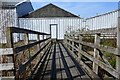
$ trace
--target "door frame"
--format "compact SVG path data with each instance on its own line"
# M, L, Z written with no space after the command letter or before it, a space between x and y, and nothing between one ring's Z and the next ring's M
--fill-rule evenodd
M51 29L52 25L55 25L56 27L56 39L58 39L58 24L50 24L50 34L52 39Z

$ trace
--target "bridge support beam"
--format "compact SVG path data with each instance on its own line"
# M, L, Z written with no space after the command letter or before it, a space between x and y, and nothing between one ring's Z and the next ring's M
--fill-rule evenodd
M120 16L119 14L118 21L117 34L117 54L120 55ZM120 56L116 56L116 69L119 73L120 71ZM120 78L120 73L119 75L119 80Z
M100 42L100 34L95 34L95 38L94 43L96 47L99 46ZM98 73L98 66L94 61L93 63L93 70L97 75ZM96 48L94 48L94 58L98 60L99 58L99 54Z

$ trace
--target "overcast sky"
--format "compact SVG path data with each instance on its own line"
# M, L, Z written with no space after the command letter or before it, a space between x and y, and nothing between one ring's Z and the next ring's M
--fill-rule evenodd
M44 6L50 3L52 3L64 9L77 15L79 15L83 18L87 18L93 16L95 16L97 14L101 14L115 10L119 9L118 8L118 2L32 2L32 4L35 10Z

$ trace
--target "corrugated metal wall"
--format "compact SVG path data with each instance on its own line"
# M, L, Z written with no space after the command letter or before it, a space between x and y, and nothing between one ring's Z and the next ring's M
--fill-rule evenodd
M110 28L117 27L118 21L118 10L115 10L117 11L113 11L102 15L100 15L86 19L86 24L89 29L92 30L106 28Z
M50 24L57 24L58 28L58 39L64 39L64 33L69 30L71 29L71 32L73 30L77 30L80 26L81 23L79 22L82 22L82 19L78 18L20 18L19 20L19 24L21 28L29 29L41 32L50 33ZM29 39L32 39L32 37L36 38L33 36Z
M6 27L9 27L7 26L12 27L12 26L15 27L17 26L17 17L16 10L14 9L0 9L0 43L6 43Z

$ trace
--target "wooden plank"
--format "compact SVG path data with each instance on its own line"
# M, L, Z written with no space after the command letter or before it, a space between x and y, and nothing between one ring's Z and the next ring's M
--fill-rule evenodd
M1 64L0 65L0 71L7 70L13 70L14 68L14 63L3 63Z
M119 56L120 56L120 55L117 54L116 52L116 48L108 46L101 45L97 46L94 45L96 44L87 42L82 41L81 44L94 48L97 48L102 50L113 54Z
M89 75L89 76L93 78L94 79L99 78L87 65L80 60L80 64L78 60L78 62L81 66L84 66L82 67ZM74 56L72 57L77 60L78 59L73 57L76 57L76 55L74 55L74 53L70 50L68 49L68 50L71 54L69 55ZM65 47L67 48L66 45ZM83 52L83 54L84 54L84 53Z
M25 50L30 48L38 44L48 40L49 41L52 39L48 38L47 39L41 40L34 43L33 43L26 45L15 48L14 51L16 53L18 53Z
M72 76L73 79L76 75L77 76L80 78L80 76L78 76L78 74L76 70L75 64L73 62L70 57L66 57L64 56L68 56L67 52L65 50L61 44L60 45L63 52L64 57L66 61L69 68L70 72Z
M37 53L30 58L30 59L23 63L22 64L20 67L20 71L23 72L28 65L35 59L38 54L40 54L41 51L48 45L50 44L48 43L50 42L46 43L46 45L40 49Z
M120 54L117 54L117 49L113 47L101 45L97 46L96 47L94 43L85 42L85 41L80 42L76 40L74 40L67 38L68 40L73 41L77 43L79 43L93 48L97 48L102 50L113 54L117 56L120 56ZM70 46L72 47L71 44ZM75 49L75 48L74 47L74 49Z
M50 34L39 32L31 30L21 28L15 27L7 27L7 30L10 30L12 34L13 33L24 33L33 34L46 35L50 35Z
M63 64L66 72L67 78L70 80L72 80L72 76L70 72L69 68L65 59L65 54L64 56L61 48L59 44L60 53Z
M93 30L86 31L80 32L74 32L72 33L73 32L69 33L65 34L67 35L71 35L75 34L80 35L78 34L82 35L80 34L85 35L83 34L87 35L85 34L90 34L103 33L117 33L117 27L113 27L115 28L106 28Z
M59 48L57 43L56 45L56 69L57 75L57 79L62 79L62 72L60 59L60 53Z
M63 66L62 58L60 54L60 49L59 51L60 63L61 76L61 79L67 79L67 75L65 71L64 64ZM58 45L58 47L59 47L59 46Z
M13 54L13 48L0 48L0 55L9 55Z
M117 33L117 54L120 55L120 10L118 13L118 20ZM120 56L116 56L116 69L119 73L120 72ZM120 74L119 74L119 78L117 79L120 79Z
M52 63L51 68L52 66L51 75L51 80L54 79L56 79L56 43L54 46L54 49L52 57Z
M51 48L48 49L50 50L46 50L47 52L45 53L47 53L42 60L40 65L39 65L36 73L33 79L35 80L39 80L41 78L42 72L45 67L44 67L46 64L47 59Z
M0 77L0 80L15 80L15 76L8 76L6 77Z
M51 73L48 71L47 72L47 68L49 65L49 60L51 56L51 48L50 48L47 58L45 62L45 66L43 66L43 70L41 70L40 80L42 80L46 79L46 75ZM50 78L49 77L49 79L50 79Z
M48 54L50 54L48 60L47 58L48 63L44 74L44 79L46 79L50 80L51 74L50 76L52 68L51 66L52 64L52 57L54 46L52 44L52 49L50 53Z
M76 79L88 79L89 80L89 77L83 70L80 66L78 62L76 61L77 59L75 58L70 54L69 55L70 52L74 54L72 51L68 51L64 46L63 44L62 44L68 55L70 59L69 61L71 62L67 62L70 63L71 63L76 67L74 67L72 71L71 69L71 73L73 73L73 78L74 76L75 78ZM71 60L72 61L70 61L70 60ZM74 71L75 72L73 72L73 71ZM76 78L76 76L77 76L77 77ZM76 59L76 60L75 60L75 59Z
M100 34L95 34L94 43L95 46L99 46L100 44ZM95 47L94 48L94 53L93 57L97 59L98 61L99 57L99 53ZM93 61L93 70L97 75L98 73L98 65L96 65Z
M107 28L103 29L93 30L83 32L79 34L90 34L103 33L116 33L117 32L117 28Z
M78 78L80 78L80 75L78 74L78 70L77 70L75 65L71 59L70 57L66 57L65 59L67 62L67 64L71 73L73 79ZM65 51L63 54L67 54Z

